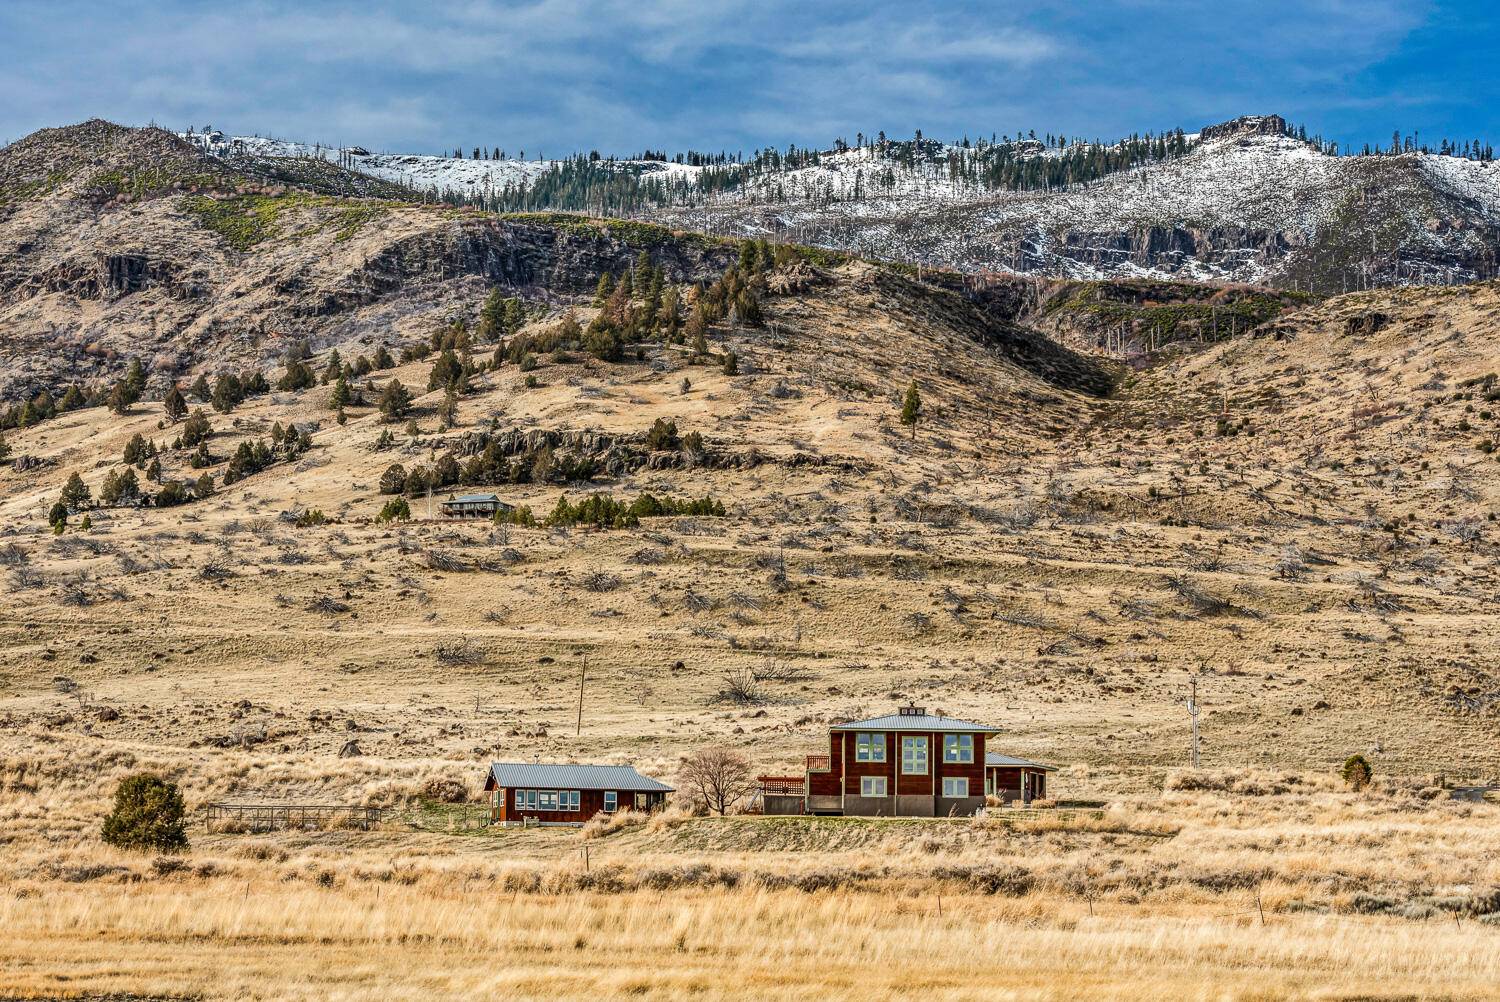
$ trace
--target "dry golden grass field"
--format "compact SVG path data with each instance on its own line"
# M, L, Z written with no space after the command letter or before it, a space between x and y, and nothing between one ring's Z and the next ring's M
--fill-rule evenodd
M0 473L0 997L312 999L551 998L1492 998L1500 989L1500 804L1454 798L1453 788L1500 782L1496 499L1500 287L1360 293L1301 308L1250 334L1126 367L1047 348L1037 335L999 346L967 300L888 268L852 263L805 270L798 289L766 297L764 327L716 327L711 350L737 352L738 375L667 344L614 364L573 352L541 357L533 387L514 364L476 374L451 428L439 429L440 391L417 396L413 431L362 405L335 424L325 386L257 397L211 419L215 473L240 443L293 421L313 434L309 451L180 508L98 509L54 536L46 514L72 471L97 491L133 434L170 440L159 401L69 412L5 436L12 454L38 461ZM474 801L491 760L627 762L670 783L684 754L709 745L736 748L767 773L797 771L837 720L882 713L907 700L1002 728L993 748L1057 765L1055 796L1104 804L1096 810L930 821L668 816L593 829L492 830L426 793L456 779ZM562 494L715 496L726 516L651 518L635 529L525 527L433 520L417 495L411 522L377 523L385 468L424 466L484 429L596 433L638 443L658 417L704 437L707 458L656 464L581 484L495 485L543 518ZM392 807L379 831L239 832L192 827L186 856L124 855L101 844L98 830L117 781L144 770L178 782L191 808L220 799ZM1191 772L1185 693L1197 680L1204 768ZM1353 752L1373 762L1376 784L1352 793L1337 776ZM374 373L372 392L393 376L420 393L432 360ZM913 378L926 412L914 435L896 419ZM196 478L185 449L166 451L164 475ZM1089 392L1091 366L1119 380L1109 396Z

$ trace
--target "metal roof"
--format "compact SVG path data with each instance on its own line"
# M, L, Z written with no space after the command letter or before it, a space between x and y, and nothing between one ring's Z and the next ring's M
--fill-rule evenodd
M830 730L837 731L912 731L999 733L997 728L955 718L932 714L897 713L864 720L836 724Z
M498 495L491 493L489 494L472 494L459 496L455 498L451 498L445 503L464 502L499 502Z
M639 774L633 767L620 765L556 764L524 763L493 763L490 768L490 776L495 787L506 788L573 789L596 789L638 792L674 792L674 788Z
M1057 771L1055 767L1041 764L1033 761L997 753L986 753L985 760L985 766L1018 767L1032 768L1047 771Z

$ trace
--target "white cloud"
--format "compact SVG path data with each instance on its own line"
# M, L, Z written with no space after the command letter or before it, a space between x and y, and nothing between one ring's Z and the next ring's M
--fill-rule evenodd
M944 137L1025 128L1109 137L1125 131L1197 125L1229 112L1280 111L1314 118L1318 107L1371 118L1358 103L1403 93L1395 83L1353 84L1431 19L1432 0L1220 0L1213 5L1167 0L1033 0L1025 5L978 0L460 0L420 6L399 0L174 0L105 6L80 0L0 0L0 136L100 115L128 122L212 123L233 129L434 152L457 143L629 152L644 147L731 148L829 142L835 136L884 129L897 136L917 127Z

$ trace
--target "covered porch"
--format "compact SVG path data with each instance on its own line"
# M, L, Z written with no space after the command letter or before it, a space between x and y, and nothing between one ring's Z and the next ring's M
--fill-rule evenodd
M1056 771L1055 767L998 753L988 753L985 758L985 796L995 798L1007 803L1016 802L1026 804L1050 798L1050 774Z

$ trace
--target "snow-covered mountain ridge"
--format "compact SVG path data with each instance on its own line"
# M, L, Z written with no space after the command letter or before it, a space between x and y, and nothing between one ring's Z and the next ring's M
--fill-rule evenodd
M566 163L562 160L505 158L498 159L393 153L373 153L361 147L339 147L257 137L239 137L211 131L182 133L178 135L209 155L224 157L322 159L380 179L409 186L417 191L436 195L479 196L488 191L498 193L508 186L529 187L540 177ZM699 167L654 160L611 161L621 172L678 174L692 182L699 172Z
M1292 284L1327 292L1374 285L1459 281L1495 276L1500 235L1500 164L1432 154L1338 157L1282 134L1230 134L1202 140L1181 158L1150 164L1059 190L996 191L955 184L937 164L902 170L876 161L830 162L752 181L742 189L657 213L660 219L713 232L750 235L784 233L801 242L962 269L1087 278L1138 276ZM871 173L888 180L871 185Z
M555 181L579 161L466 158L380 153L209 133L183 136L214 156L266 158L321 158L424 194L513 209L519 193L534 193L526 208L567 209L652 218L672 225L726 235L778 238L899 260L979 271L1089 278L1143 276L1272 283L1329 292L1372 285L1462 281L1495 276L1500 238L1500 163L1423 152L1339 157L1291 134L1281 118L1245 117L1185 135L1174 154L1082 181L1012 191L986 182L979 165L993 163L995 150L934 143L875 143L709 168L666 160L601 160L588 163L584 180L563 192ZM1005 154L1018 164L1059 162L1079 148L1027 139L1011 143ZM612 178L625 182L635 201L612 205L601 194Z

